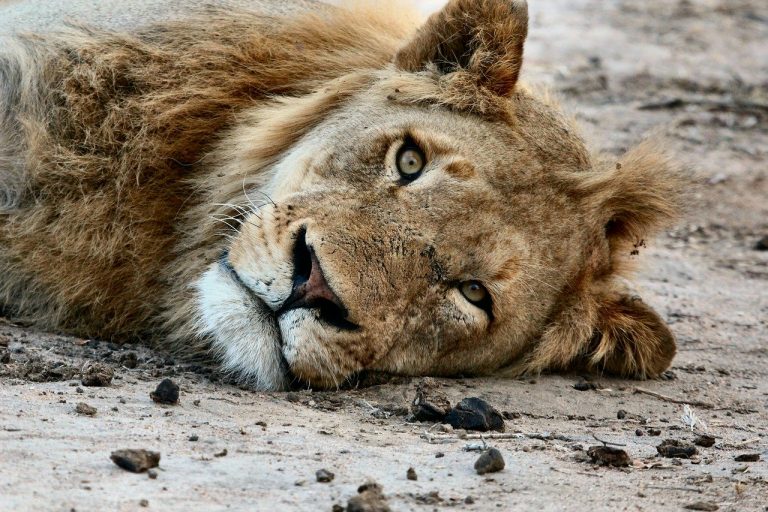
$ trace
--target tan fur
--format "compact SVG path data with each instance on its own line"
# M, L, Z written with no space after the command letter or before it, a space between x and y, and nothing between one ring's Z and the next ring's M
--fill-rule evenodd
M674 339L659 317L619 284L633 247L673 218L682 183L680 169L652 144L641 145L609 168L591 158L571 122L550 101L517 84L528 20L524 2L454 0L410 38L409 16L367 7L313 9L291 19L212 10L184 22L162 24L127 35L80 27L61 35L27 36L0 55L0 153L0 253L0 304L44 327L119 340L152 339L190 354L211 348L227 367L265 389L287 385L271 368L317 385L336 385L355 372L368 369L407 374L483 374L508 365L513 374L584 366L625 376L652 377L665 370L674 354ZM332 288L343 300L356 331L336 331L304 312L273 316L291 290L293 248L298 231L305 230ZM399 183L391 161L406 134L422 145L429 164L422 177L407 186ZM462 298L455 285L465 280L481 280L493 296L492 320ZM236 287L219 264L221 252L251 292Z

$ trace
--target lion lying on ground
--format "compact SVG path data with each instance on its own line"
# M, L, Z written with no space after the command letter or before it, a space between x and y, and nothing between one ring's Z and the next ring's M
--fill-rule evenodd
M298 5L286 18L247 10L209 9L191 18L122 32L80 27L51 35L15 37L0 53L0 301L7 314L29 318L41 327L120 341L149 340L191 354L211 351L226 368L260 389L283 389L292 384L336 386L363 369L407 375L479 375L505 368L510 375L578 367L638 378L657 376L667 368L676 350L673 336L656 313L626 289L622 278L632 247L674 217L681 180L677 167L646 143L610 165L590 155L568 119L550 102L517 83L527 30L527 11L524 1L454 0L413 33L409 14L397 10Z

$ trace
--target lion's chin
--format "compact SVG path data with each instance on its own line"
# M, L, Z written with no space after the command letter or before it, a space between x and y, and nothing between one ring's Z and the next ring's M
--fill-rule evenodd
M212 264L196 283L198 318L197 332L210 340L211 351L220 359L224 369L241 379L252 388L263 390L287 390L293 379L286 359L283 355L281 332L274 314L262 301L242 288L229 272L218 264Z
M283 341L282 352L294 379L307 387L330 389L337 389L343 386L349 377L361 369L354 366L350 367L343 351L338 350L335 336L349 336L348 332L328 324L317 309L295 309L280 315L278 320Z
M210 340L211 351L221 362L223 368L255 389L277 391L299 388L337 388L343 385L347 376L356 373L356 368L341 368L339 354L323 341L334 328L322 321L317 310L307 309L290 310L276 317L275 313L261 300L242 286L227 268L213 263L196 283L198 316L198 334Z

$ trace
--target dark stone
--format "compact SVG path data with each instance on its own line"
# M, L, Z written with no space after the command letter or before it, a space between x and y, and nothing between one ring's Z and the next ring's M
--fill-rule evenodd
M626 451L622 449L601 445L597 445L589 448L587 454L593 462L602 466L627 467L631 465L631 460Z
M505 462L499 450L495 448L490 448L482 453L475 463L474 468L479 475L496 472L503 470L505 466Z
M325 469L321 469L316 472L316 478L317 482L325 483L329 483L335 478L335 474Z
M579 391L583 391L594 390L598 389L598 386L594 382L588 381L582 378L578 382L573 385L573 388Z
M760 454L758 453L749 453L745 454L741 454L737 456L733 459L737 462L756 462L760 460Z
M468 430L485 431L493 430L501 432L505 430L504 420L500 412L485 401L479 398L473 397L464 399L456 405L456 407L450 410L443 421L455 428L460 428Z
M418 480L417 474L414 468L410 467L407 471L406 476L408 480L410 480L414 481Z
M141 449L125 449L113 451L110 456L111 460L118 466L123 469L136 473L140 473L158 466L161 457L160 453Z
M694 445L705 447L710 447L715 444L716 440L713 436L703 434L696 437L694 441Z
M161 381L153 392L149 393L152 400L158 403L173 405L178 403L179 397L179 386L170 379L166 378Z
M75 409L78 414L89 416L95 416L97 412L96 408L82 402L81 402L76 405L76 409Z
M430 421L435 422L442 421L451 408L451 405L445 394L438 390L438 385L434 379L428 378L424 378L417 384L416 395L411 405L411 412L415 421Z
M690 443L683 441L671 439L665 439L657 446L657 450L660 455L664 457L675 458L689 458L698 453L698 450Z
M754 248L755 250L764 251L768 251L768 235L764 236L755 243Z
M627 413L626 411L622 409L617 412L617 419L625 419L627 415Z

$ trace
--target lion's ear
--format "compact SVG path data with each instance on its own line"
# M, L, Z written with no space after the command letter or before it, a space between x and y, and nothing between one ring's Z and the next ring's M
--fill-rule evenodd
M593 172L575 178L581 182L575 187L594 215L593 223L601 227L609 245L611 264L605 270L605 274L621 273L622 263L634 254L644 241L677 218L689 179L684 168L656 141L648 140L629 151L613 166L606 170Z
M446 74L459 72L470 74L475 82L500 96L508 96L513 90L518 79L523 56L523 49L528 24L527 3L523 0L451 0L440 12L433 14L410 41L395 56L395 67L410 72L418 72L434 64L439 72Z

